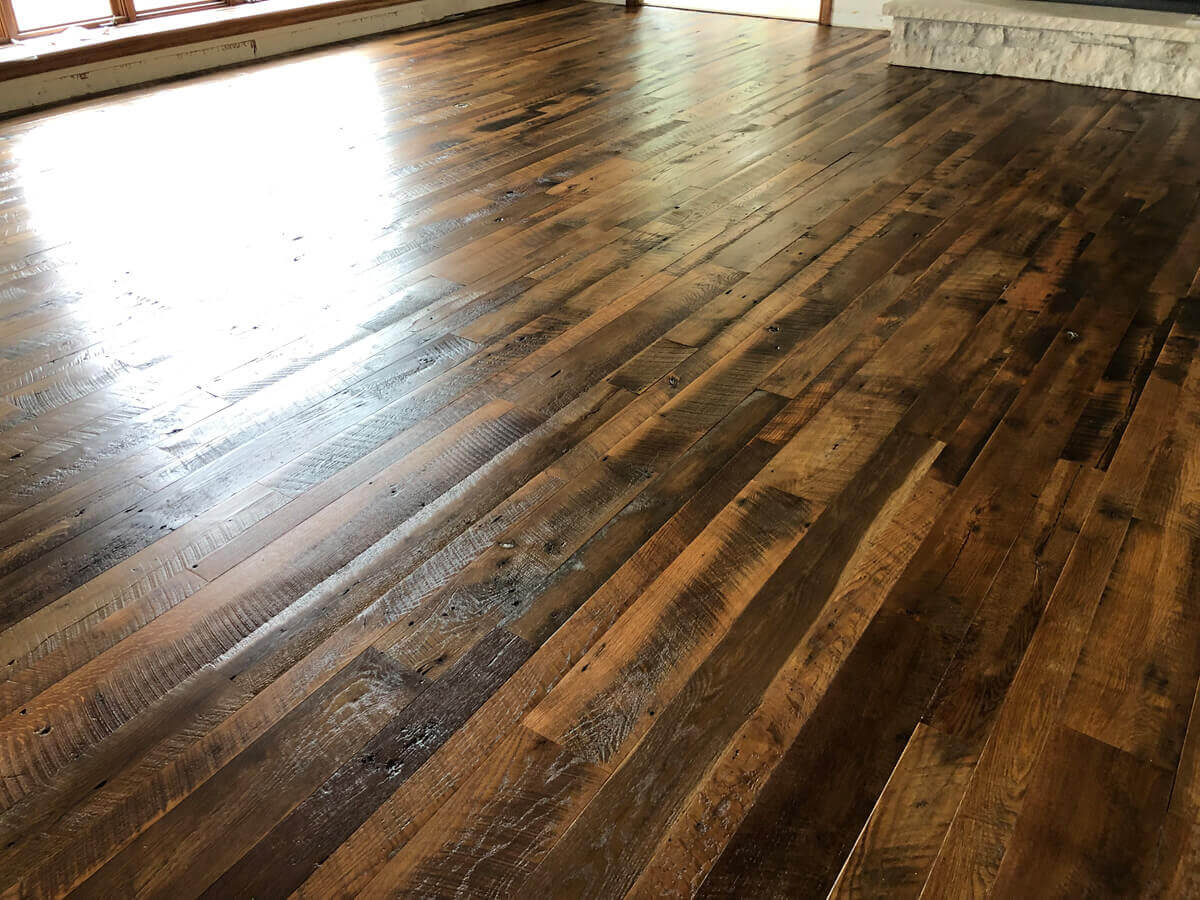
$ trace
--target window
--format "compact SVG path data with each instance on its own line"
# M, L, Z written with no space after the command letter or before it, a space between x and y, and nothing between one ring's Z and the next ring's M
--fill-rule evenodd
M142 18L154 15L160 15L175 12L180 12L212 6L231 5L225 2L185 2L178 0L131 0L136 16Z
M244 0L0 0L0 42L52 33L73 26L88 26L116 24L167 14L237 4Z
M12 0L14 16L19 32L26 33L40 31L58 26L111 18L112 14L108 0Z

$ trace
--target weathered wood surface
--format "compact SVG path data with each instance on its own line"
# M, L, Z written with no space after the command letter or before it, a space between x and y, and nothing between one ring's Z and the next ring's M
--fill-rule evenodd
M668 896L1200 896L1200 154L1200 106L1174 98L887 67L882 33L667 10L549 1L9 120L0 125L0 886L7 897Z

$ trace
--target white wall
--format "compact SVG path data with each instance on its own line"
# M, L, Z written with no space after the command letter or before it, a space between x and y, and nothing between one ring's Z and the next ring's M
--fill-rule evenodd
M833 0L833 11L830 23L835 26L875 29L891 29L892 18L882 14L883 0Z
M884 16L882 12L883 0L833 0L833 12L831 24L837 26L872 29L883 29L890 30L892 21L891 16ZM596 0L596 2L604 2L624 5L624 0ZM687 0L676 0L680 6L687 7ZM731 6L735 6L739 0L727 0Z
M40 106L146 82L268 57L352 38L385 32L417 24L437 21L453 15L508 3L513 0L418 0L390 7L290 26L257 31L234 37L187 45L110 60L74 68L16 78L0 82L0 113Z

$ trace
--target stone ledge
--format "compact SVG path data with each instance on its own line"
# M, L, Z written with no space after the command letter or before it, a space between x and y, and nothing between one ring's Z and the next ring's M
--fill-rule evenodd
M890 59L893 64L986 74L993 74L1174 95L1200 99L1200 28L1187 24L1189 17L1181 14L1017 0L892 0L883 10L894 17Z
M884 14L902 18L987 24L1099 34L1126 35L1194 43L1200 43L1200 16L1146 10L1047 2L1039 0L890 0L882 6Z

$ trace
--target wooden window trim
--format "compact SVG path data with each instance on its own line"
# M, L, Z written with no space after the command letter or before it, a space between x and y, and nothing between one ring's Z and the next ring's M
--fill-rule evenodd
M114 7L119 4L129 9L125 22L140 21L166 16L234 5L233 0L191 0L187 0L159 9L138 12L134 8L134 0L112 0Z
M133 0L109 0L115 21L119 23L133 21L137 15L133 4ZM8 0L0 0L0 2L8 2Z
M16 29L16 25L15 20L12 15L11 8L8 2L0 3L0 43L9 43Z
M12 9L10 0L0 0L0 37L2 37L4 43L9 43L17 33L18 30L16 21Z
M131 25L115 28L113 33L83 45L54 49L32 57L24 56L5 60L0 56L0 80L38 74L207 41L238 37L247 33L271 28L286 27L338 16L406 5L417 0L332 0L316 3L302 3L297 0L261 0L261 2L235 2L224 8L202 10L191 16L163 17L153 20L144 15ZM139 30L142 24L153 30Z
M21 31L12 0L0 0L0 43L9 43L15 39L29 39L54 34L74 26L101 27L117 24L122 24L170 15L239 4L246 0L186 0L165 8L140 12L135 9L135 0L109 0L111 15L62 23L42 28Z
M4 11L4 18L8 24L9 40L36 38L54 34L74 26L93 27L102 27L112 24L116 21L113 16L105 16L69 22L54 26L24 31L20 30L15 15L11 7L11 0L0 0L0 6Z

